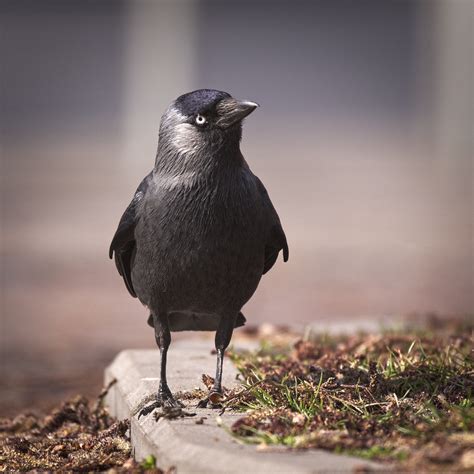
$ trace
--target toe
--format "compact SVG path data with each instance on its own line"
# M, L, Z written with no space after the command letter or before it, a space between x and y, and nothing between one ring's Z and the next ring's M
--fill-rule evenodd
M198 408L207 408L207 407L209 400L208 398L204 398L206 399L201 399L196 406Z
M145 407L141 410L140 411L138 415L138 419L143 416L146 416L151 413L154 409L159 407L161 406L161 402L157 400L151 404Z
M176 400L172 397L168 397L163 400L163 406L165 406L169 408L184 408L184 404L179 401Z

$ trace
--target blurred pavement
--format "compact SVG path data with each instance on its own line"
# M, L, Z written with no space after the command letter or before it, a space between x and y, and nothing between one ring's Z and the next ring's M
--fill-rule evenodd
M398 2L360 1L279 2L141 1L85 1L2 1L1 10L2 100L1 104L2 184L1 382L0 415L27 406L47 406L65 394L80 390L92 394L100 384L103 366L122 348L154 347L153 335L146 325L146 311L129 295L106 253L115 228L139 181L153 167L159 120L164 107L179 94L201 87L218 88L260 103L262 107L245 122L242 150L253 170L266 185L283 222L290 246L290 263L279 262L244 309L250 325L265 322L300 324L320 320L322 331L329 320L393 318L413 312L473 313L473 238L472 112L468 106L472 97L472 15L469 1Z

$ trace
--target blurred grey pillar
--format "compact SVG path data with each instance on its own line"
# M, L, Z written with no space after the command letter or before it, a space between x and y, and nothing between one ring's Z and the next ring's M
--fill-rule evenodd
M437 1L435 10L436 26L436 43L435 76L437 80L435 84L434 126L438 164L438 179L449 202L461 202L460 206L464 211L451 208L448 213L453 214L463 213L466 223L463 227L457 226L459 237L454 241L462 248L470 249L467 263L470 267L471 290L474 289L474 249L473 226L474 207L473 126L473 96L472 69L474 3L470 0L445 1ZM471 292L470 312L474 311L474 293Z
M135 170L138 174L144 169L149 169L152 165L156 150L159 122L163 111L172 99L193 88L195 74L196 16L197 2L190 0L160 0L156 1L132 0L129 5L126 45L124 92L124 117L125 129L122 165L129 170Z
M437 80L435 84L435 128L437 140L436 148L442 161L450 161L455 157L462 158L465 163L471 161L473 124L472 109L472 53L473 37L472 33L474 10L474 3L470 0L444 0L435 3L435 39L436 43L435 74ZM447 168L452 169L448 164Z
M474 311L474 250L473 227L474 206L473 195L474 182L473 165L473 101L472 65L474 1L469 0L438 0L434 5L434 38L435 52L433 72L434 79L433 90L433 130L437 177L438 191L445 201L445 223L452 229L451 245L464 250L465 264L469 268L471 291L469 312Z

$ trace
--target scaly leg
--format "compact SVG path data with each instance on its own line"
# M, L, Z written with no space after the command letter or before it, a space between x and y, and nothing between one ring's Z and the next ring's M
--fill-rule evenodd
M171 337L167 314L161 313L157 315L153 314L153 322L155 330L155 339L160 351L160 381L156 401L141 410L138 417L145 416L152 412L155 408L160 407L179 408L185 406L175 400L168 386L166 374L167 354L169 346L171 342Z
M236 315L232 316L227 315L221 317L215 338L215 346L217 353L217 360L216 375L213 386L210 391L209 396L199 402L198 407L205 408L209 402L214 405L218 404L222 397L222 383L223 361L225 350L228 346L231 340L235 325Z

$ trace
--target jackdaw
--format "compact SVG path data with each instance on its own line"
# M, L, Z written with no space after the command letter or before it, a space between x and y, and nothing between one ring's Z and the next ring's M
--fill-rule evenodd
M182 95L171 104L162 117L159 133L159 142L154 169L144 178L121 219L111 244L109 253L132 296L137 297L150 311L148 322L154 328L156 341L161 355L159 392L155 403L143 410L142 414L149 413L156 406L180 407L167 385L166 370L167 351L171 340L170 331L216 331L217 367L215 381L209 395L199 406L217 402L222 394L221 378L224 352L230 342L234 328L245 324L241 309L254 293L262 276L272 268L281 250L286 263L289 255L287 241L278 216L263 184L251 171L240 150L242 120L259 106L254 102L237 100L225 92L204 88Z

